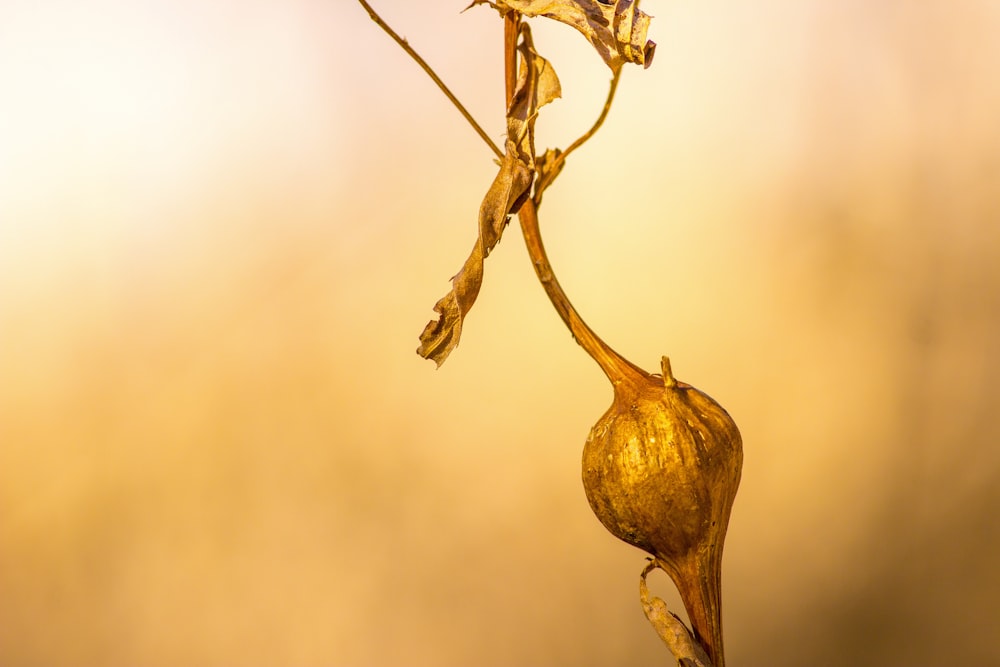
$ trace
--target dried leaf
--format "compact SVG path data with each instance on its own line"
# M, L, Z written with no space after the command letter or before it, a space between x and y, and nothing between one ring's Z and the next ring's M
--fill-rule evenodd
M435 304L434 309L439 315L439 319L428 322L420 337L420 345L417 351L420 356L434 360L439 367L459 342L464 318L476 300L482 284L485 258L500 239L503 230L509 220L508 212L527 191L532 181L532 172L529 166L518 159L508 146L499 171L482 202L480 209L480 234L472 251L462 268L452 279L453 289Z
M539 109L561 96L561 87L557 76L550 63L535 51L530 29L526 24L521 24L522 40L518 48L521 56L517 85L507 113L508 133L508 142L512 141L520 157L533 165L534 157L533 133L535 120Z
M420 337L419 356L433 360L440 366L459 342L464 319L477 298L482 283L485 259L499 241L512 212L527 196L535 174L534 149L534 124L539 108L560 96L560 84L551 65L534 51L529 28L523 24L523 38L519 48L522 56L517 85L507 115L507 137L504 156L498 173L482 201L479 214L479 236L473 250L460 271L452 279L453 289L434 306L439 318L428 323Z
M712 667L712 663L705 651L680 618L668 610L665 601L658 597L650 597L646 582L646 578L650 571L660 566L652 559L640 575L640 599L645 615L681 667Z
M568 24L584 35L611 69L616 72L627 61L648 67L654 55L655 43L646 39L651 17L636 8L636 0L539 0L473 0L473 4L489 4L503 14L513 10L530 17L543 16Z
M547 187L558 175L561 171L565 163L564 160L559 159L562 154L561 149L546 149L545 153L536 158L536 171L538 175L536 181L534 199L536 208L540 207L544 191Z

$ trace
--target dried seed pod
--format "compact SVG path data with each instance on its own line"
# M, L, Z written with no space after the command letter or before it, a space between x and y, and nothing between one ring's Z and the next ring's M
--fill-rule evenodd
M668 358L662 358L662 375L634 376L615 383L614 403L592 429L583 452L583 482L591 507L604 526L617 537L652 554L678 588L698 641L703 645L716 667L724 667L721 624L721 556L730 513L741 475L742 447L739 430L727 412L708 395L673 378Z
M742 468L742 441L735 423L717 402L691 386L674 380L667 357L662 359L662 376L647 373L611 349L581 319L555 277L542 244L534 199L527 199L518 213L528 250L537 275L553 305L578 342L599 366L614 386L614 403L591 431L583 455L583 483L593 511L611 534L654 555L656 566L666 570L678 588L698 641L711 659L713 667L724 667L721 621L721 558L725 535Z

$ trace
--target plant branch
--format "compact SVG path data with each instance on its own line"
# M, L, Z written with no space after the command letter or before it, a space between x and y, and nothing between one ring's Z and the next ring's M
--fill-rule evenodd
M385 22L365 0L359 0L360 4L366 9L371 19L401 46L407 54L411 56L437 85L490 148L498 158L502 159L504 154L469 112L428 64L408 43L405 38L400 36Z
M622 68L619 68L614 74L604 106L601 113L598 118L590 129L580 137L573 142L561 155L559 161L565 160L567 156L588 140L600 129L608 115L621 77Z
M517 212L528 251L537 276L554 307L575 339L603 370L614 386L624 381L638 382L647 376L645 372L614 351L580 317L555 277L544 248L538 223L536 203L529 196ZM520 15L512 11L505 15L504 61L508 109L513 98L517 61L516 41L519 30Z
M517 77L517 44L520 28L520 14L512 11L504 16L504 61L505 105L508 111L515 92Z
M541 200L541 196L545 189L553 182L560 172L568 155L580 147L593 136L601 127L609 114L620 80L623 67L615 70L603 108L599 116L591 128L572 143L566 150L559 153L553 162L545 171L544 175L536 184L534 197L537 208ZM634 8L637 12L641 0L635 0Z
M638 383L649 374L630 362L615 351L601 339L584 321L573 306L555 276L543 245L537 217L536 203L529 197L517 212L530 258L537 276L554 307L576 340L601 368L615 387L624 381Z
M545 172L544 176L536 183L535 192L536 206L540 201L541 195L544 191L555 179L560 172L565 161L568 156L592 137L602 126L610 111L621 76L622 68L618 68L614 74L604 106L599 116L591 128L577 139L564 151L560 152L551 165Z

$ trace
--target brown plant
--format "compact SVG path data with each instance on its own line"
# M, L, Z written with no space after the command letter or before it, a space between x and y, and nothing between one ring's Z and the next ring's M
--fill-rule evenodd
M649 66L656 45L645 39L650 20L632 0L474 0L471 6L488 4L503 16L507 135L502 153L425 62L377 16L365 0L359 0L373 18L427 71L499 157L499 169L480 206L477 240L468 259L452 280L452 289L434 306L439 318L428 323L420 337L419 354L441 365L459 343L463 323L481 289L485 259L499 241L511 215L516 213L539 281L574 338L604 371L614 390L614 402L591 431L583 452L583 484L593 512L612 534L653 556L640 576L640 600L647 617L682 667L724 667L721 615L721 559L725 535L742 468L742 445L739 431L728 413L708 395L674 378L668 359L663 357L660 374L649 374L611 349L580 317L555 277L542 243L537 214L544 190L557 178L568 155L598 131L609 111L625 62ZM614 74L607 101L595 125L564 151L550 149L537 156L533 129L539 110L562 93L553 65L536 52L530 29L521 16L550 18L574 26L593 46ZM666 571L677 586L693 628L693 635L659 598L649 598L645 577L656 567Z

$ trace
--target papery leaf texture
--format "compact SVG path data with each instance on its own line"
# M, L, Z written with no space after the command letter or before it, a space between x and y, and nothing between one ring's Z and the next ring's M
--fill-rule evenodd
M452 289L433 306L439 317L428 322L420 337L419 355L435 361L439 367L459 343L464 320L479 294L484 274L484 261L500 239L511 213L527 196L535 174L534 151L534 124L539 108L560 96L559 81L551 65L534 51L529 27L522 25L523 38L519 48L522 57L515 91L507 112L507 136L504 155L499 170L481 204L479 214L479 233L475 246L461 269L452 279Z
M512 10L530 17L542 16L568 24L585 36L612 71L618 71L626 61L648 67L652 60L656 44L646 38L651 17L636 8L636 0L609 0L602 2L595 0L473 0L473 4L487 4L494 7L503 15Z
M560 159L562 152L560 149L553 149L549 148L541 155L536 157L536 170L537 176L535 186L534 202L536 207L540 207L544 191L561 172L565 162Z
M645 615L676 660L680 667L712 667L712 662L705 651L679 617L669 611L664 600L658 597L650 596L645 577L654 566L651 562L640 576L640 601Z

